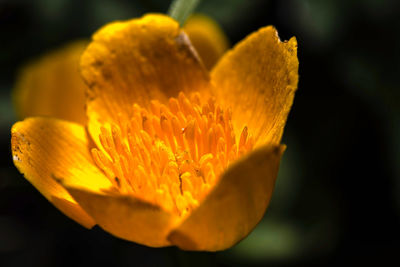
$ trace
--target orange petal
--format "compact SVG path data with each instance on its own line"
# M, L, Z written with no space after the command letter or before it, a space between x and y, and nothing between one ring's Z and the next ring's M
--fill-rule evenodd
M15 165L22 174L51 202L59 209L68 216L79 223L88 228L92 227L95 223L91 217L86 213L64 188L57 183L54 179L67 179L84 186L97 190L111 186L107 179L94 164L88 149L88 141L84 127L77 124L55 119L37 117L24 120L13 125L11 132L12 136L11 142L13 159Z
M234 128L236 132L236 136L240 136L240 131L247 125L252 134L255 138L257 146L270 142L278 144L281 138L288 114L292 104L298 81L297 41L294 37L287 42L280 42L276 29L269 25L250 35L238 44L220 60L212 72L212 79L216 86L217 100L233 108Z
M261 219L269 203L273 190L278 170L280 159L285 148L284 146L278 146L271 145L264 146L253 152L233 165L224 173L219 182L197 209L193 211L185 221L177 228L171 232L168 238L172 244L176 245L182 249L189 250L201 250L214 251L226 249L232 246L249 234L249 233Z
M86 121L86 115L84 107L85 103L85 97L84 92L86 87L78 71L80 57L84 50L88 42L86 41L76 41L60 49L48 54L27 66L22 70L17 80L16 87L13 92L14 102L17 114L20 119L33 116L49 116L67 120L84 124Z
M171 215L157 206L142 201L132 196L112 195L101 194L73 187L66 184L65 187L70 193L81 205L85 211L93 217L98 225L108 232L120 238L153 247L169 246L170 244L166 237L170 230L176 223L177 219L175 215Z
M143 107L147 107L151 99L157 99L162 102L171 96L176 96L179 91L187 92L195 90L204 91L209 85L209 78L207 72L200 62L187 36L179 27L177 22L166 16L153 14L129 21L112 23L107 25L94 34L93 40L81 58L81 73L89 88L87 95L87 113L89 120L88 128L94 140L98 144L99 125L108 122L117 122L121 116L124 121L132 112L132 104L137 103Z
M183 28L189 37L191 42L195 48L207 69L211 69L228 48L229 46L228 40L226 36L216 21L212 20L211 18L204 15L196 14L190 17L187 21Z

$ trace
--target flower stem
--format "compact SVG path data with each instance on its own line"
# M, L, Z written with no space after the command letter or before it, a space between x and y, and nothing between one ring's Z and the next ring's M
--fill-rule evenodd
M170 6L168 11L168 15L177 21L178 21L181 26L183 26L185 22L189 15L193 12L200 0L173 0Z

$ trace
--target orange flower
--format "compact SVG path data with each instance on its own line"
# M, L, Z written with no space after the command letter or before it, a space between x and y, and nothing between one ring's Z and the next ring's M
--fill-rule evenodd
M187 36L171 18L161 15L147 15L142 18L124 22L111 23L98 31L81 58L81 73L88 87L86 94L87 126L52 118L30 118L15 124L12 129L12 152L15 165L40 192L65 214L88 228L96 224L115 236L153 247L175 245L183 249L216 251L229 248L247 235L261 219L269 203L284 147L280 141L297 86L298 76L297 44L294 37L288 42L280 42L274 27L265 27L249 36L224 55L209 75L201 63Z

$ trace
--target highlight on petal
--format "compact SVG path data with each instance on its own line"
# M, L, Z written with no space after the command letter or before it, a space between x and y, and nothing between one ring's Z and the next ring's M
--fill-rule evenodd
M169 96L177 96L178 92L198 91L203 92L208 90L209 82L208 74L200 61L187 36L179 27L177 22L167 16L154 14L127 21L108 24L92 36L93 40L81 58L81 73L89 88L87 95L87 113L89 120L88 129L96 143L99 144L98 138L100 126L106 122L117 122L121 120L126 120L130 117L134 103L147 107L151 99L157 99L161 102L166 102Z
M297 42L294 37L286 42L281 42L274 27L268 26L250 35L239 43L220 60L212 72L212 80L216 88L215 92L217 100L228 104L233 108L234 127L237 132L246 125L253 130L252 134L256 141L256 147L268 143L279 144L288 114L292 105L295 92L297 88L298 78Z
M66 183L65 187L78 202L86 212L92 216L98 225L106 231L120 238L153 247L159 247L171 245L166 238L172 227L176 226L177 216L167 212L159 207L136 198L132 195L110 194L103 194L69 186Z
M79 73L79 60L88 42L81 39L81 41L76 41L46 55L23 68L17 80L16 86L13 92L14 103L17 115L20 119L33 116L49 116L67 120L84 124L86 121L86 115L84 107L85 103L85 93L86 87Z
M168 238L172 244L176 245L180 248L186 250L200 250L215 251L229 248L248 235L251 231L261 219L269 203L273 190L279 166L280 160L286 146L278 145L267 145L260 148L240 160L232 166L224 173L219 182L197 209L192 212L178 227L169 234Z
M211 69L222 56L229 47L229 43L227 38L220 26L214 20L207 16L199 14L194 14L188 19L183 28L189 37L191 42L195 48L207 69Z
M112 186L102 173L94 164L88 148L88 141L84 127L77 124L55 119L35 117L24 120L13 125L11 132L12 136L11 143L13 160L15 165L24 176L31 183L51 202L59 209L68 216L79 223L88 228L92 227L95 223L91 217L87 214L65 189L56 182L57 179L65 179L69 181L97 191Z

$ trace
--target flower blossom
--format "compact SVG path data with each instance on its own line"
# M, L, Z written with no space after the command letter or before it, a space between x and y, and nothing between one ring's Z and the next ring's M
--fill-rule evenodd
M273 26L265 27L251 34L224 55L209 74L185 33L173 19L162 15L150 14L138 19L108 24L95 33L80 60L80 72L86 84L86 110L87 120L83 123L70 122L58 118L32 117L16 123L12 128L12 151L14 163L21 173L50 201L66 215L88 228L97 225L115 236L152 247L158 247L174 245L186 250L201 250L214 251L229 248L249 234L263 216L271 198L282 154L285 148L280 142L297 86L298 76L297 44L295 38L281 43Z

